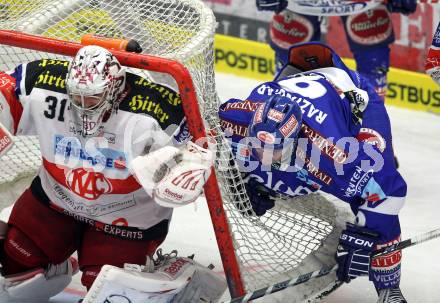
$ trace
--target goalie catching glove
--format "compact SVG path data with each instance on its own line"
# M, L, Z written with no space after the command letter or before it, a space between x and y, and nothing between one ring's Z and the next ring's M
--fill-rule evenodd
M192 142L188 142L182 150L172 146L167 146L143 156L136 157L132 162L132 170L138 181L146 191L146 192L152 196L159 205L166 207L176 207L186 205L195 201L202 192L205 183L210 175L213 158L212 152L199 146Z

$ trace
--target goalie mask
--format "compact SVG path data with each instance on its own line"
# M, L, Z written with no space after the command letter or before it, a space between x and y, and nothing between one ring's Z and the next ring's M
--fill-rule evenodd
M84 137L91 137L99 134L103 127L103 123L109 119L119 106L121 95L124 90L126 77L125 70L114 56L106 49L95 45L91 45L81 48L69 66L66 82L66 89L70 100L71 108L71 114L76 132L80 134Z
M296 149L298 135L301 128L302 118L302 113L298 104L286 97L278 95L273 95L260 105L254 113L250 124L248 128L248 136L250 140L252 155L260 161L264 165L270 165L276 168L285 168L291 164L295 158L294 153Z

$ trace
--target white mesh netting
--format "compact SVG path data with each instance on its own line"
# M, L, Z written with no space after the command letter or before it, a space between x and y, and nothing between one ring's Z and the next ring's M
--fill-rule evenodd
M240 175L231 157L231 150L220 129L217 115L218 99L215 91L213 45L215 22L212 12L197 0L144 0L122 1L116 0L102 1L98 0L90 1L68 0L64 1L8 0L0 2L0 29L10 29L59 39L79 42L82 35L92 33L108 36L135 39L141 44L144 53L177 60L187 67L192 77L207 133L216 134L217 150L216 172L231 233L242 277L246 290L254 290L299 274L333 263L334 246L339 230L336 226L347 219L347 210L341 210L328 200L318 195L278 202L276 208L260 218L237 211L237 204L242 211L251 209ZM21 177L33 176L40 163L38 141L34 138L19 138L13 151L0 159L0 190L19 192L10 187ZM43 57L60 57L50 54L0 45L0 70L9 69L20 63ZM301 293L301 300L335 282L333 277L327 277ZM145 76L174 85L168 76L141 71Z

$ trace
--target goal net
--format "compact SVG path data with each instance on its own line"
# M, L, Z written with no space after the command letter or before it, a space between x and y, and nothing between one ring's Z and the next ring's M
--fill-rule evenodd
M260 218L254 215L243 185L243 181L235 163L231 157L231 149L220 128L217 112L219 101L215 89L213 45L216 22L212 12L203 3L196 0L134 0L130 1L110 0L4 0L0 2L0 70L8 70L21 63L43 58L60 58L65 59L74 54L82 35L93 33L109 37L135 39L142 45L144 55L126 54L121 62L136 72L155 81L168 84L179 90L191 133L196 138L208 135L215 140L216 157L215 170L205 187L205 193L231 295L235 296L317 269L322 266L334 264L333 255L341 227L348 217L349 210L337 207L333 200L317 194L298 198L278 201L275 207ZM5 156L0 159L0 206L12 203L34 176L40 164L38 138L28 137L17 137L15 147ZM304 300L335 284L335 276L329 275L295 289L295 301ZM20 32L43 38L34 43ZM59 40L74 42L74 44L61 44Z

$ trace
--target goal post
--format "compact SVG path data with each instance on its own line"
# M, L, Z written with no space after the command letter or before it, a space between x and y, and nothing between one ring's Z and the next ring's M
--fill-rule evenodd
M199 0L17 0L6 0L0 3L0 70L8 70L21 63L43 58L66 58L76 55L82 35L90 33L111 37L133 39L141 44L144 53L140 54L111 50L121 63L151 80L169 85L179 91L190 132L195 140L208 137L214 145L216 157L212 173L205 186L205 194L230 293L234 297L335 263L333 256L340 231L349 217L349 209L339 207L338 202L318 194L277 201L276 206L261 217L257 217L252 210L239 169L232 158L231 146L222 131L217 112L220 103L216 90L214 68L214 36L216 23L213 13ZM12 185L26 186L40 164L38 138L16 138L16 147L0 159L0 197L20 194L20 190L12 189ZM312 297L335 285L335 277L330 275L300 286L288 295L289 299L299 301Z

